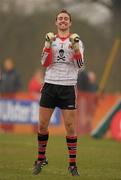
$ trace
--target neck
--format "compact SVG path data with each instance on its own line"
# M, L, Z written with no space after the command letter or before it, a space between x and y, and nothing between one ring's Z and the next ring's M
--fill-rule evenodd
M64 38L65 37L69 36L70 33L69 30L65 31L60 30L62 31L58 30L58 34L59 36Z

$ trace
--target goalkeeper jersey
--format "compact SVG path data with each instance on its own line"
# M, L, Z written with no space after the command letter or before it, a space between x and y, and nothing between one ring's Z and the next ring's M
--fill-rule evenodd
M53 41L50 49L46 49L46 47L43 51L42 57L41 61L43 65L45 63L48 61L49 63L46 69L44 82L60 85L75 85L77 82L77 77L79 68L81 68L84 64L83 52L84 50L83 45L81 40L79 40L79 47L81 54L77 55L74 51L71 46L71 42L69 41L69 37L67 38L61 38L57 36L55 40L56 41Z

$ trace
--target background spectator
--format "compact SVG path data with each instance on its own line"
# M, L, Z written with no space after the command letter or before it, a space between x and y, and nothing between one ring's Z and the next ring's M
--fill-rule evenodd
M96 92L98 88L98 86L96 80L96 75L93 71L89 71L83 70L85 71L80 71L78 74L77 84L77 88L81 91Z
M91 133L90 132L92 128L92 119L95 109L95 107L97 103L97 97L95 93L98 89L98 86L96 80L96 75L93 71L89 71L83 70L85 71L80 71L78 75L77 85L78 89L80 92L80 100L78 104L78 115L80 118L81 119L80 124L81 133L83 134L87 133Z
M0 65L0 82L2 78L2 69Z
M14 63L12 58L6 58L3 63L3 67L1 76L0 87L0 92L5 93L14 93L20 90L21 88L21 84L20 77L17 72L16 72Z
M89 89L89 81L88 74L86 70L82 70L84 71L79 71L78 76L77 82L77 86L78 90L83 91L88 91Z
M88 90L91 92L96 92L98 90L98 86L96 80L96 74L92 71L88 71L87 76L88 74L88 81L89 85L88 86Z
M40 89L42 88L43 82L43 72L39 69L37 69L34 73L28 84L28 91L31 93L35 96L39 96L40 94Z

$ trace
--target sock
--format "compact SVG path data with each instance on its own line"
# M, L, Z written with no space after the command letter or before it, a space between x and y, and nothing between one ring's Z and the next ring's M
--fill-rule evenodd
M69 166L76 166L76 159L77 145L77 136L66 136L66 140L69 154Z
M46 134L39 134L38 132L38 159L37 157L38 161L42 161L47 157L45 156L46 148L47 144L49 135L48 133Z

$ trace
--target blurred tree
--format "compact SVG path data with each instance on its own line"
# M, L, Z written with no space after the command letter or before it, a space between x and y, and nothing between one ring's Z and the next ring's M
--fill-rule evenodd
M86 3L87 2L96 2L100 3L104 6L111 10L113 17L110 24L110 32L108 35L106 34L107 26L102 24L103 30L94 26L89 24L88 21L77 19L72 12L73 20L73 27L72 31L77 32L81 37L84 43L86 48L85 52L85 56L87 67L93 70L97 73L97 80L100 80L105 64L106 59L109 53L112 46L113 42L116 37L121 35L121 23L120 19L121 7L121 1L115 0L110 0L106 1L102 0L75 0L77 1L69 0L62 0L58 1L54 0L53 1L49 0L34 1L29 1L28 5L28 0L21 1L15 0L0 0L0 64L5 57L10 56L16 59L16 63L17 67L21 73L23 78L24 84L24 89L27 90L27 84L34 70L38 67L40 67L40 63L41 55L42 45L44 41L44 34L49 31L54 31L53 23L57 9L65 7L69 9L74 6L74 4L82 2ZM120 55L118 55L114 66L112 72L110 80L105 90L116 91L121 88L121 84L120 83L121 79L120 74L120 68L119 64L120 60ZM36 9L29 14L25 13L26 9L30 5L32 9L33 4L39 6L33 6ZM43 11L41 3L44 4L46 2L46 7ZM47 5L51 1L51 7ZM116 86L113 85L114 81L115 80ZM25 7L23 5L25 1Z

